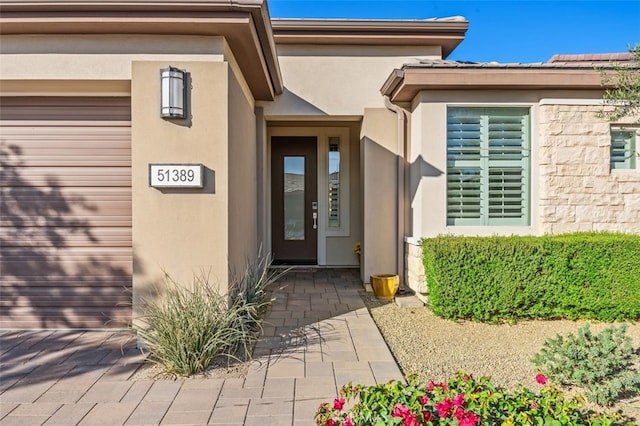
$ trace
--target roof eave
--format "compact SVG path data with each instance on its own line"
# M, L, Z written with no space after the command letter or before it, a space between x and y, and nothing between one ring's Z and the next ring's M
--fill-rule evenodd
M317 19L271 19L276 44L338 45L419 46L440 46L442 50L442 56L447 57L463 40L469 25L468 21L462 19L450 20L361 20Z
M272 100L284 90L267 7L263 0L208 0L204 1L160 0L149 1L85 0L75 1L53 0L3 0L0 4L0 34L152 34L221 36L226 38L256 100ZM248 47L252 54L246 55ZM255 70L262 70L262 76Z
M599 71L591 69L526 68L404 68L401 77L397 70L393 71L381 89L382 94L388 96L392 102L400 103L411 102L421 91L428 90L432 91L445 90L555 90L601 90L608 87L602 84L602 77Z

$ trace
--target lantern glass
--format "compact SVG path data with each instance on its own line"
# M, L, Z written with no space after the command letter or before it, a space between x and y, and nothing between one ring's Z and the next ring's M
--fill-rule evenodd
M172 67L161 70L161 117L178 118L186 118L185 97L185 80L186 72Z

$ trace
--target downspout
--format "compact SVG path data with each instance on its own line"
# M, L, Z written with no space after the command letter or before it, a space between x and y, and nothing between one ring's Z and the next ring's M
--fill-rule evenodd
M397 115L397 198L396 207L397 213L396 236L396 256L397 272L402 285L406 285L404 247L405 223L405 200L404 196L405 190L405 145L406 147L405 117L406 111L402 108L392 103L388 95L384 95L384 103L386 107Z

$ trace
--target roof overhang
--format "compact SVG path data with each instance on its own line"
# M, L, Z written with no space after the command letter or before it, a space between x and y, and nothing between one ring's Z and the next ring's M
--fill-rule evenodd
M0 4L0 34L144 34L222 36L226 39L255 99L269 101L282 92L283 87L267 5L264 0L152 0L148 1L90 0L69 1L61 0L3 0Z
M599 70L584 68L565 68L533 67L493 68L487 67L419 68L403 67L405 68L393 70L381 89L382 94L389 97L392 102L403 103L412 101L423 90L462 90L493 89L510 90L569 89L591 90L607 88L602 83L602 76Z
M409 20L363 20L317 19L273 19L272 23L276 44L337 45L436 46L441 46L443 58L448 56L463 40L469 24L465 19L461 18L453 19Z

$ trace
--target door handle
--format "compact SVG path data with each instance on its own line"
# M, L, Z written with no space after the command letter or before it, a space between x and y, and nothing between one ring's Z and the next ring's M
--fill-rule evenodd
M313 229L317 229L317 220L318 214L317 212L313 212L312 214L313 222Z

